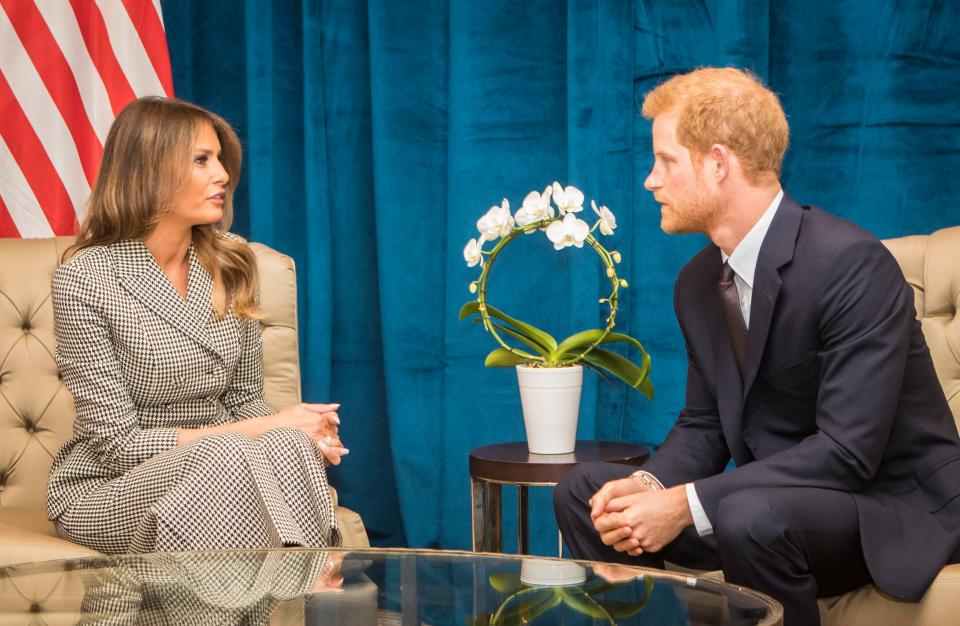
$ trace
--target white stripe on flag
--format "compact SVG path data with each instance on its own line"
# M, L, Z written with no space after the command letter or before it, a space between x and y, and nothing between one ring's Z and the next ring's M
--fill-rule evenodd
M163 95L164 91L137 31L125 8L120 0L96 0L96 4L100 7L116 57L130 85L137 97L152 95Z
M165 34L165 25L163 21L163 17L160 0L152 0L153 2L156 13L159 18L162 27Z
M0 136L0 197L5 205L9 214L22 238L45 237L53 237L54 234L36 198L4 140ZM5 14L1 9L0 13Z
M99 140L103 144L114 118L108 93L88 51L73 12L63 10L63 0L36 0L36 5L62 52L74 76L87 115Z
M76 213L89 195L90 188L85 178L77 147L67 126L20 41L5 11L0 10L0 70L5 76L16 99L41 142L48 157L53 164L68 194Z

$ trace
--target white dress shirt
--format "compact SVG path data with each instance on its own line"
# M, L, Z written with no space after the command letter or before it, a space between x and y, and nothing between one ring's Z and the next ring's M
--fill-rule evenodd
M760 248L783 197L783 190L781 189L765 212L729 256L721 251L722 260L729 264L734 273L734 282L737 288L741 309L746 326L749 331L753 282ZM713 529L700 501L693 483L685 483L687 498L697 532L701 536L713 534Z

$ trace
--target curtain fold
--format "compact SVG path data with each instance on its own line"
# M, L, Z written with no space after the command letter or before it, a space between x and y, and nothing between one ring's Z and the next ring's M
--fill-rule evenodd
M642 184L651 164L650 125L638 112L644 94L670 75L707 64L748 66L781 95L793 131L783 177L784 187L802 203L816 203L885 238L960 224L960 140L960 41L954 35L960 7L934 0L882 3L854 0L812 6L800 0L579 0L492 1L455 0L286 0L270 3L248 0L215 7L183 0L162 0L176 93L222 114L239 130L247 161L238 195L235 231L292 255L297 261L304 399L342 402L343 436L352 453L330 473L344 504L361 512L374 544L467 549L471 538L467 454L472 447L524 438L514 371L481 366L494 344L478 325L456 320L478 268L467 269L461 253L480 216L506 196L515 212L527 192L553 183L572 184L591 198L616 213L618 228L608 246L623 253L622 274L631 284L622 297L617 329L640 338L653 357L654 401L586 373L579 436L655 444L662 441L683 402L687 358L672 309L673 282L680 267L706 242L700 236L667 236L659 230L659 211ZM492 269L490 302L561 337L603 323L608 284L590 248L555 252L541 233L515 241ZM532 490L531 499L533 549L542 555L556 552L556 537L548 490ZM515 496L504 490L506 548L515 533Z

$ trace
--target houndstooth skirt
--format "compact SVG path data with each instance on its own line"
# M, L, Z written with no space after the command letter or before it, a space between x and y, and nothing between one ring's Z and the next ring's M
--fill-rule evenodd
M197 553L169 553L78 563L85 590L81 611L81 624L196 625L253 624L274 624L280 603L298 600L312 591L316 582L336 570L329 553L308 551L281 551L232 552L216 551ZM300 605L298 612L302 622L304 608Z
M215 433L157 455L125 474L100 485L67 509L55 522L61 537L106 553L119 553L292 546L321 547L341 545L341 536L334 516L323 459L308 436L294 428L279 428L252 439L236 433Z

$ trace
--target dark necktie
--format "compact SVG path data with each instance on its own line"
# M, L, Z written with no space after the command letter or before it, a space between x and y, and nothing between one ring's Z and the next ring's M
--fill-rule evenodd
M734 279L734 272L726 261L722 267L721 278L718 285L721 302L723 306L727 326L736 359L741 373L743 373L745 367L747 344L747 328L742 313L739 294Z

